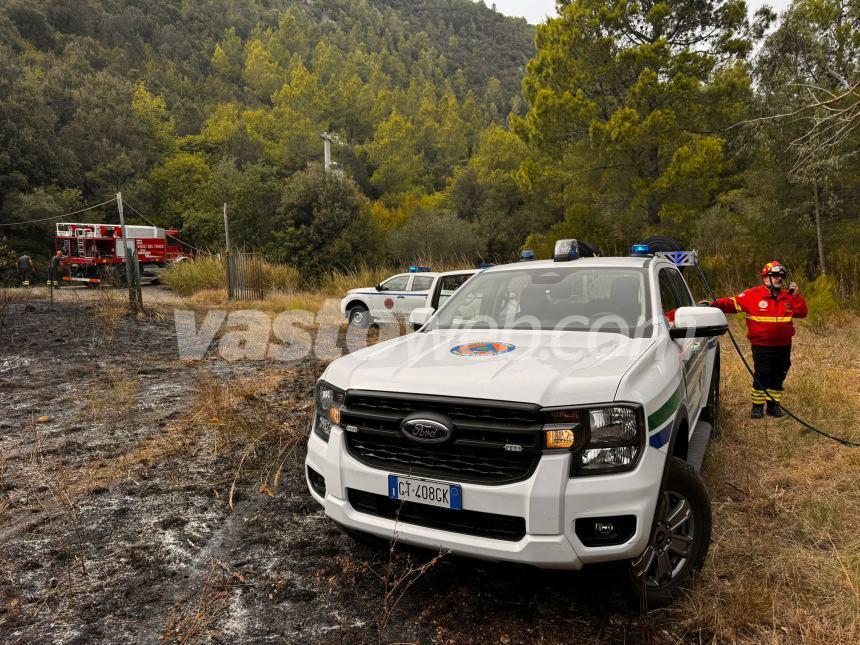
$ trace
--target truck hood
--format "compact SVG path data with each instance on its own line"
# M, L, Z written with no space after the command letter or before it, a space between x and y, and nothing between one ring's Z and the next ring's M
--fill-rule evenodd
M654 343L653 339L632 339L619 334L594 332L509 330L436 330L412 334L357 351L334 361L322 377L337 388L467 397L533 403L545 406L588 404L613 401L621 378L633 364Z

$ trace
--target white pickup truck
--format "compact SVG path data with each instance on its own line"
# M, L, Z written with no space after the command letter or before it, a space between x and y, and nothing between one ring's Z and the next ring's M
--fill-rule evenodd
M721 310L696 306L683 276L672 262L640 248L632 257L581 257L589 247L574 240L559 241L554 259L492 267L479 273L453 294L420 331L338 358L329 365L316 386L316 410L306 458L307 485L328 516L350 532L390 538L396 533L400 542L486 559L518 562L553 569L578 569L589 563L628 561L632 586L651 605L670 603L706 557L710 542L711 514L708 494L697 473L715 420L719 397L719 353L717 338L728 326Z
M425 267L411 267L409 272L395 275L372 287L365 287L350 290L340 303L340 309L351 325L358 327L367 327L372 324L382 322L394 322L407 319L413 310L423 306L436 274Z
M478 273L483 269L471 269L445 272L437 274L427 294L425 302L422 306L412 310L409 317L409 322L416 331L429 320L438 308L442 306L448 299L474 275Z

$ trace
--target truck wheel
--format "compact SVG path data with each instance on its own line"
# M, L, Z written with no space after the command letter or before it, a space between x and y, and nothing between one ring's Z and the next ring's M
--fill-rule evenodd
M706 406L702 412L704 420L711 424L712 428L712 437L718 436L720 432L719 417L720 391L720 370L719 355L717 355L715 362L711 379L711 383Z
M689 577L700 569L709 549L711 537L711 511L709 499L703 483L690 465L675 457L670 457L667 476L657 507L650 541L642 555L631 561L630 577L634 592L647 609L670 604L680 595Z
M364 305L355 305L348 310L348 320L350 325L361 328L365 328L369 327L371 321L370 320L369 310Z

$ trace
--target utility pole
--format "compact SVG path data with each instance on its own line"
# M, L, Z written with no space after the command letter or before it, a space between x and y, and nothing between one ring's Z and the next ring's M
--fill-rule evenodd
M331 144L334 139L335 135L325 131L321 136L324 141L324 167L327 174L330 172L332 163L331 148Z
M133 255L128 247L128 239L124 216L122 196L121 192L117 192L117 202L123 241L123 245L126 269L127 284L129 289L129 303L131 308L135 311L140 311L139 305L142 300L142 294L137 294L133 278L133 271L132 267Z
M228 300L233 300L234 296L234 281L233 260L230 253L229 226L227 211L227 205L226 201L223 205L223 212L225 243L225 251L224 255L226 266Z
M223 205L224 235L225 233L225 251L228 256L230 252L229 225L228 224L227 205L226 201Z

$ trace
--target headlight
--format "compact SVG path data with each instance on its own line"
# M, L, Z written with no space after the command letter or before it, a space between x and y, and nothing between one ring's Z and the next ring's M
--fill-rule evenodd
M546 450L570 450L573 454L570 476L582 476L622 472L632 470L637 464L644 446L644 418L641 408L629 406L607 406L601 407L544 410L544 444Z
M315 409L316 413L315 426L315 433L327 442L333 425L339 425L341 420L341 410L344 400L344 392L321 380L317 382L315 400Z

